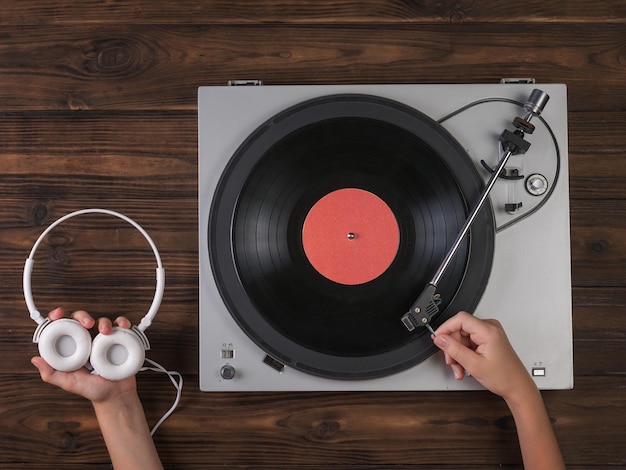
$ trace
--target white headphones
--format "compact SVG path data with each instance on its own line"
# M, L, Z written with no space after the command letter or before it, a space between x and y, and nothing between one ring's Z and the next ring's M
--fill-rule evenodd
M144 363L146 350L151 348L144 332L151 324L159 308L163 295L165 283L165 274L156 245L144 229L133 220L119 213L104 209L86 209L70 213L62 217L52 224L43 232L35 243L25 264L23 276L23 288L25 300L31 317L38 325L33 336L33 342L38 343L39 353L54 369L67 372L76 370L90 363L93 372L107 379L116 381L124 379L137 373ZM120 218L133 226L145 237L152 249L157 262L156 275L156 290L150 308L137 327L127 328L114 327L112 333L106 335L98 334L92 341L90 333L75 320L67 318L52 321L43 317L34 304L31 287L31 277L35 253L39 245L48 233L58 225L68 219L83 214L98 213L111 215Z

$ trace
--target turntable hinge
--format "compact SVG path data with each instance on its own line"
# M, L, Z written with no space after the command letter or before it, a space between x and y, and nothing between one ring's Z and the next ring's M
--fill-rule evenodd
M261 80L229 80L227 84L229 85L227 86L259 86L263 85L263 81Z
M536 82L535 78L502 78L500 81L501 84L535 84Z

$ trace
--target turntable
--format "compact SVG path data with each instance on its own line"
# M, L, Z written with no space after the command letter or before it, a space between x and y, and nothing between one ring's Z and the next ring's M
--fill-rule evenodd
M481 388L472 378L456 382L424 327L407 328L403 317L424 290L455 243L459 246L436 282L436 294L429 322L434 328L461 309L483 318L497 318L504 326L513 345L541 390L573 387L567 138L567 101L565 85L508 83L492 85L399 85L231 86L199 88L199 151L200 389L207 391L388 390L465 390ZM549 102L528 128L518 119L529 111L523 107L536 88L548 94ZM516 126L531 148L512 154L500 172L503 135L514 135ZM492 181L493 186L480 210L473 211ZM458 235L474 214L466 236Z

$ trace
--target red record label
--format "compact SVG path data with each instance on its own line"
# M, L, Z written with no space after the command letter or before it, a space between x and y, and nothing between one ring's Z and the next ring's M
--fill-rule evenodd
M400 240L398 223L391 209L381 198L370 192L355 188L344 188L329 193L314 204L306 217L302 233L302 239L304 250L309 261L318 272L329 280L345 285L359 285L374 280L387 270L397 254Z

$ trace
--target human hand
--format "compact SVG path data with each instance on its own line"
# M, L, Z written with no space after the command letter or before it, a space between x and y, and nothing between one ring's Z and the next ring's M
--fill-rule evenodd
M36 356L31 359L31 363L38 369L43 381L49 383L67 391L87 398L95 404L100 402L120 400L125 402L127 394L136 394L136 382L134 376L124 380L112 382L97 375L93 375L84 367L72 372L64 372L53 369L43 358ZM119 317L113 322L107 318L101 318L96 322L86 311L77 311L70 316L88 330L97 325L98 332L105 335L112 333L114 325L124 328L130 328L130 321L124 317ZM49 312L48 318L53 321L61 318L66 315L61 307Z
M432 337L435 344L444 351L446 363L450 365L457 379L461 380L467 371L486 388L503 398L509 407L515 421L525 469L565 469L560 450L541 396L533 380L511 345L500 323L495 320L481 320L465 312L460 312L440 326Z
M450 365L457 380L463 380L466 371L486 388L507 400L512 399L516 396L522 396L530 389L536 389L535 385L523 364L512 347L501 324L496 320L482 320L475 317L466 312L460 312L439 326L433 340L438 347L444 351L446 363Z

